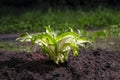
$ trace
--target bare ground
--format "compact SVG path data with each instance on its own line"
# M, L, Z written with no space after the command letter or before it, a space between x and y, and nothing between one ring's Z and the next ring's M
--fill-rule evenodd
M0 80L120 80L120 52L118 51L107 51L100 49L96 49L98 50L81 50L78 57L72 57L70 54L68 62L66 62L63 64L57 65L47 58L46 57L36 53L32 54L18 53L8 53L0 52Z

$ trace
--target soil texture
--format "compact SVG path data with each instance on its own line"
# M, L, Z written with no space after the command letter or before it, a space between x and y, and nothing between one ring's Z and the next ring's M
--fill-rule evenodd
M70 54L68 61L63 64L59 64L59 65L56 64L45 56L41 56L43 55L37 53L31 54L23 52L21 53L12 53L0 52L0 80L120 80L120 51L108 51L100 49L95 49L97 50L82 50L80 51L78 56L76 57L72 57L72 51Z

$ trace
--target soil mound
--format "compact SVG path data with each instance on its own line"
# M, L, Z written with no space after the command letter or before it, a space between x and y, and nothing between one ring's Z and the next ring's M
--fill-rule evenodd
M95 50L81 50L79 56L77 57L72 57L71 55L72 53L70 54L68 62L67 62L63 64L57 65L47 58L40 57L41 55L36 53L36 54L18 53L8 53L0 52L0 80L120 80L120 52L118 51L107 51L99 49Z

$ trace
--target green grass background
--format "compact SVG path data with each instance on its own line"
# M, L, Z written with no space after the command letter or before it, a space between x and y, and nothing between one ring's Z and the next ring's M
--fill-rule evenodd
M37 8L38 9L21 9L20 7L20 9L12 7L1 7L0 10L0 34L9 34L14 33L12 34L21 33L19 34L26 32L38 32L45 31L45 27L49 25L55 30L65 31L66 30L70 27L71 27L74 29L81 29L83 34L83 36L87 37L89 39L95 40L95 42L93 44L95 48L100 47L104 49L119 50L120 46L119 47L120 27L120 10L116 8L104 8L100 7L96 8L90 8L71 10L72 9L56 10L50 9L43 11ZM0 41L0 51L19 51L24 51L31 52L31 46L28 44L27 46L20 43L18 44L17 42L11 41ZM87 30L89 32L87 32L83 30Z
M44 31L45 27L49 25L56 30L64 30L69 28L67 27L71 27L75 29L98 29L109 28L110 25L119 25L120 23L120 10L118 9L114 9L104 8L100 7L95 9L82 9L72 10L68 9L60 10L55 10L51 9L51 8L45 11L42 11L38 9L18 9L11 7L3 7L1 8L0 9L0 34L7 33L14 33L31 32L37 32Z

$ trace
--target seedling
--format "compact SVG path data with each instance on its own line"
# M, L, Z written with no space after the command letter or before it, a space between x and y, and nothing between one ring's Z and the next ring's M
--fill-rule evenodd
M44 32L34 34L30 34L26 33L22 35L20 35L22 36L16 39L22 42L31 42L32 44L36 44L40 45L43 55L44 54L48 55L50 58L51 59L57 64L62 63L68 60L68 57L71 50L73 52L73 56L77 56L78 54L78 52L80 48L79 46L84 47L85 47L84 44L85 43L90 43L90 41L82 37L82 39L79 34L79 33L74 32L73 29L69 29L71 30L63 33L59 33L59 34L51 29L50 27L46 27L46 31Z

